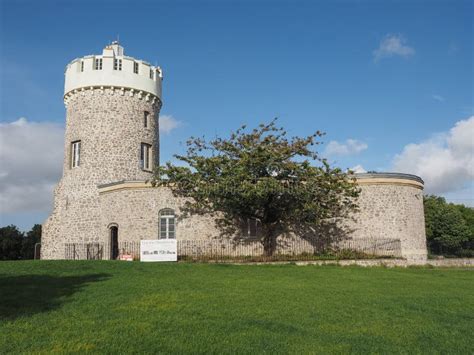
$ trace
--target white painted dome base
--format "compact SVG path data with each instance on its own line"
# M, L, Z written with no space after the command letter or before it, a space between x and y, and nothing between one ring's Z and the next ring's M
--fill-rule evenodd
M103 51L102 55L91 55L76 59L67 65L65 73L65 86L64 95L65 97L74 90L87 89L93 87L113 87L119 89L132 89L145 95L150 94L156 96L161 100L162 71L160 67L155 67L144 61L129 57L124 55L123 47L119 46L117 42L105 47Z

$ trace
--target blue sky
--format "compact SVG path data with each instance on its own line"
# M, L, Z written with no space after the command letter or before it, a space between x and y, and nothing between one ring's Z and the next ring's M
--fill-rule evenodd
M14 127L27 127L33 134L46 125L63 127L65 112L62 100L65 65L74 58L101 52L102 48L119 35L126 54L160 65L164 71L162 114L179 123L177 127L161 137L161 161L169 160L184 148L181 143L192 135L224 135L244 123L251 125L277 117L292 135L305 135L319 129L326 132L324 153L334 162L344 168L359 166L366 170L390 171L399 170L424 175L428 191L446 196L454 201L473 204L472 140L466 132L473 133L473 37L471 1L325 1L140 1L2 1L1 5L1 63L0 120L4 135L12 136L12 123L24 116L26 123ZM17 208L3 208L0 225L15 223L26 229L34 223L42 223L50 209L52 195L48 201L40 200L36 206L19 203ZM3 205L10 204L10 199L25 199L4 187L13 182L4 177L15 175L7 169L14 169L31 186L46 179L33 171L14 157L15 163L4 161L0 176L4 176ZM2 158L11 160L15 150L4 140ZM34 150L37 159L52 159L46 146L44 151ZM468 168L454 175L449 165L453 161ZM446 164L437 158L446 152ZM55 173L43 172L51 181ZM447 173L439 175L439 169L445 169Z

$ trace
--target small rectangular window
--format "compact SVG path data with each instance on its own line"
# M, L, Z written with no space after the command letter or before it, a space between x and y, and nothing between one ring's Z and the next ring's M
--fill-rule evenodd
M253 238L260 237L261 235L261 224L259 220L255 219L251 218L253 219L247 219L243 221L242 220L241 231L241 236L244 237L249 238Z
M81 145L81 141L75 141L71 143L71 168L78 167L80 164L80 155Z
M81 72L85 71L84 70L84 61L81 61Z
M175 221L175 215L173 210L168 208L163 209L165 210L160 211L159 230L159 235L160 239L174 239L176 238Z
M150 69L150 79L153 79L154 75L153 71L154 70Z
M116 59L115 57L114 62L114 70L118 70L121 71L122 69L122 59Z
M141 144L140 159L140 164L142 169L145 170L151 170L151 145L144 143Z
M102 70L102 58L95 58L94 61L94 69L97 70Z
M134 69L133 69L135 74L138 74L139 72L139 64L138 62L134 62Z
M144 127L147 128L148 128L149 124L149 112L145 111L144 114Z

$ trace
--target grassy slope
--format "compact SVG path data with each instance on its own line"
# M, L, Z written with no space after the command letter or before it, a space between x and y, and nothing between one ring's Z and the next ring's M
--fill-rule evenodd
M323 353L346 352L473 353L474 345L471 335L474 324L474 272L468 270L355 268L300 266L247 266L188 264L153 264L117 262L0 262L0 353L25 351L46 352L52 351L135 352L176 352L249 353L262 352Z

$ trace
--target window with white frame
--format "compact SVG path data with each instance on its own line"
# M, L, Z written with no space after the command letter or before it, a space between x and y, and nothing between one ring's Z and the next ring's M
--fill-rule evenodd
M146 143L141 143L140 162L141 168L144 170L151 170L151 165L152 167L151 161L152 157L151 150L151 145Z
M175 224L175 215L174 210L169 208L165 208L159 212L159 239L176 239Z
M147 128L149 127L149 117L150 115L148 111L144 111L144 127Z
M71 168L78 167L80 164L80 157L81 145L81 141L79 140L71 143Z
M102 58L94 58L94 69L97 70L102 70Z
M150 69L150 79L153 79L154 78L154 74L153 69Z
M256 238L260 236L261 236L261 224L259 220L254 218L250 218L242 221L241 230L241 236L245 238Z
M121 71L122 69L122 59L119 59L115 58L114 61L114 70L118 70Z
M134 62L134 65L133 70L135 74L138 74L139 72L139 64L138 62Z
M81 61L80 71L83 72L84 70L84 61Z

